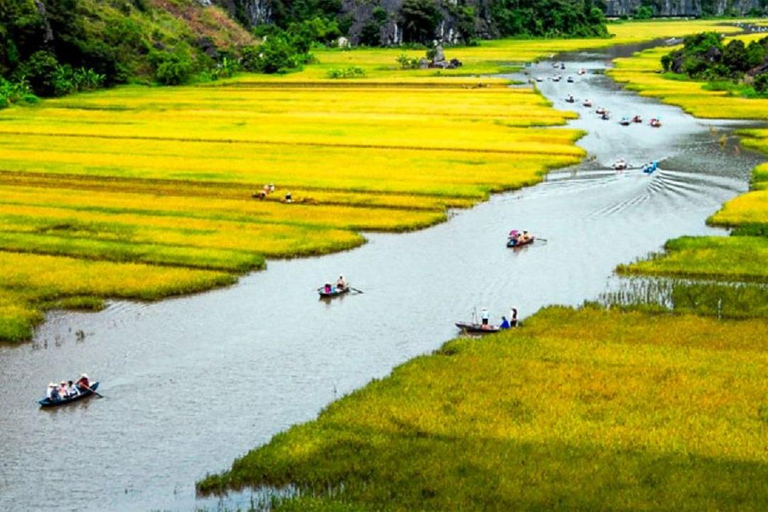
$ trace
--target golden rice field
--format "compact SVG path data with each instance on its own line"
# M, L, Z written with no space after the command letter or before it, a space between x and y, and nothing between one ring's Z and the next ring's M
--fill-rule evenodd
M754 169L751 191L729 201L708 220L709 224L738 229L727 239L712 237L693 239L685 238L668 242L665 253L619 268L622 273L680 276L731 281L766 281L765 262L765 237L768 233L768 194L766 184L768 180L768 164L761 164ZM636 54L629 58L615 60L616 68L609 72L614 79L645 96L657 98L667 103L679 106L696 117L708 118L768 120L768 99L745 98L731 95L725 91L711 91L705 89L706 82L680 79L662 74L660 58L674 48L654 48ZM743 146L768 154L768 130L762 129L740 130ZM734 37L747 42L763 38L766 34L752 34Z
M228 472L207 477L197 485L205 493L246 486L295 486L300 495L277 504L277 510L378 510L383 502L392 510L762 510L768 502L768 455L763 447L768 414L768 355L765 342L768 326L763 320L721 321L689 315L629 313L591 308L548 308L527 319L522 328L482 339L464 338L451 341L433 355L417 358L395 369L392 374L330 405L317 420L292 428L237 460Z
M577 163L585 154L574 143L582 133L558 127L576 115L556 110L532 87L510 88L507 80L477 76L561 51L679 35L714 27L712 21L612 25L613 40L491 41L478 47L449 49L448 55L466 62L452 77L430 70L399 70L395 59L403 50L318 51L318 62L300 72L279 76L243 75L232 80L192 87L168 88L126 87L73 96L0 111L0 256L14 255L13 261L0 258L0 275L10 276L19 271L43 276L42 280L0 280L0 339L25 340L45 308L53 304L93 307L108 297L143 299L203 289L232 281L232 275L264 267L265 258L305 256L353 248L365 242L361 232L416 230L445 220L447 208L471 206L492 193L534 184L550 169ZM153 276L142 286L118 288L117 281L89 274L96 264L123 269L135 264ZM365 79L327 80L327 70L350 64L366 69ZM269 182L277 189L263 201L252 196ZM66 262L71 271L60 271L39 262ZM292 203L282 200L289 191Z

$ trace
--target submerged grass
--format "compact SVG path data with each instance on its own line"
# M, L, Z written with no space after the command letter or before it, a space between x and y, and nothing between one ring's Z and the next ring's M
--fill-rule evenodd
M231 470L198 482L198 491L211 492L244 486L297 486L306 495L283 504L286 511L310 504L318 510L333 510L344 505L352 510L597 509L654 509L677 510L725 509L760 510L768 500L768 492L762 483L768 475L768 458L760 447L768 419L768 384L762 376L768 370L767 325L764 321L719 321L693 316L610 311L590 307L581 310L549 307L527 320L521 329L481 339L459 339L448 343L435 355L418 358L394 370L390 377L377 381L329 406L316 421L295 427L235 462Z

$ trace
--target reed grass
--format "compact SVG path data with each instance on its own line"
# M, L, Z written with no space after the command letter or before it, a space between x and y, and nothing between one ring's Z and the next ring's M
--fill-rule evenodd
M768 384L763 377L768 367L765 341L768 327L764 321L721 321L688 315L624 313L590 307L582 309L548 308L529 318L519 330L479 339L456 339L433 355L418 358L395 369L389 377L376 381L329 406L317 420L292 428L236 461L228 472L202 479L197 490L206 493L244 486L297 486L301 496L284 501L277 510L297 510L307 506L317 510L379 510L383 505L391 510L644 509L684 510L723 509L760 510L768 500L768 492L762 483L768 475L768 459L762 447L766 420Z

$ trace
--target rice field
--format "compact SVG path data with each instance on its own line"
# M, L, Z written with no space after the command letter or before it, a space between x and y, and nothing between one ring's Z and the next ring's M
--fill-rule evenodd
M627 274L639 274L677 276L727 281L766 282L765 264L768 229L768 199L766 188L768 181L768 165L762 164L753 169L752 190L725 203L722 209L707 220L712 225L736 229L729 238L705 237L695 239L685 238L668 242L664 254L656 255L649 260L621 266L618 271ZM768 120L768 99L738 97L723 91L707 90L706 82L687 80L662 73L660 58L674 49L670 48L654 48L636 54L629 58L616 60L616 68L609 73L616 80L642 95L657 98L666 103L676 105L695 116L703 118ZM768 154L768 129L746 129L740 131L742 146ZM766 34L752 34L735 37L746 42L762 38Z
M396 60L401 53L421 57L422 51L394 49L317 51L317 62L296 73L277 76L242 75L233 79L194 87L158 88L131 86L50 100L29 107L4 109L0 115L0 255L14 255L13 263L0 257L0 274L48 272L39 262L67 261L72 273L55 271L43 287L0 279L0 340L23 340L50 304L97 307L105 297L145 299L198 290L232 281L234 275L264 268L266 259L314 255L353 248L364 243L363 231L414 231L446 220L446 209L468 207L497 192L536 184L548 170L577 163L585 154L574 143L582 133L560 127L577 114L555 110L533 87L509 87L509 80L478 75L501 72L560 51L598 47L695 32L715 26L713 22L613 24L611 40L486 41L479 47L447 49L447 56L460 58L466 65L456 71L400 70ZM139 265L157 275L147 281L147 288L106 286L94 276L83 281L76 266L98 264L121 268ZM365 69L364 79L328 80L328 70L351 65ZM262 200L253 197L267 184L274 184L275 191ZM179 284L157 287L148 283L162 276Z
M495 192L537 183L549 169L579 162L584 152L573 144L582 133L558 127L576 114L557 111L532 88L508 88L508 80L431 77L413 82L391 72L387 82L329 84L318 81L265 80L261 77L224 85L175 88L126 87L42 102L33 108L9 108L0 113L0 268L0 340L25 340L47 306L98 307L104 297L152 299L171 294L192 292L232 282L236 274L264 268L266 259L315 255L357 247L366 241L360 232L417 230L446 220L448 208L471 206ZM268 183L276 189L262 200L255 197ZM118 280L134 274L142 277L121 287ZM18 274L41 277L37 280L13 279Z
M762 320L720 321L690 315L648 314L587 307L581 310L547 308L526 321L522 328L480 339L462 338L450 342L433 355L417 358L395 369L391 375L331 404L316 420L290 429L236 461L226 474L209 476L197 484L200 491L211 492L244 486L296 487L298 495L278 503L277 510L379 510L384 502L392 510L606 510L762 510L768 501L768 457L763 447L768 411L766 374L768 325Z

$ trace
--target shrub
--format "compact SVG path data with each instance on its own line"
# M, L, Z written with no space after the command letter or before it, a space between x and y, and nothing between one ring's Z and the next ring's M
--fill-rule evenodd
M32 55L24 65L22 69L21 74L30 85L35 94L45 97L50 97L56 95L56 83L59 64L55 57L51 53L44 51L38 51Z
M361 78L366 76L365 70L356 66L352 66L347 68L341 69L332 69L327 72L327 77L333 79L338 79L345 78L343 79L354 78Z
M159 60L156 66L155 78L160 83L166 85L179 85L185 83L190 77L192 70L192 65L190 61L187 57L177 53L163 55Z

